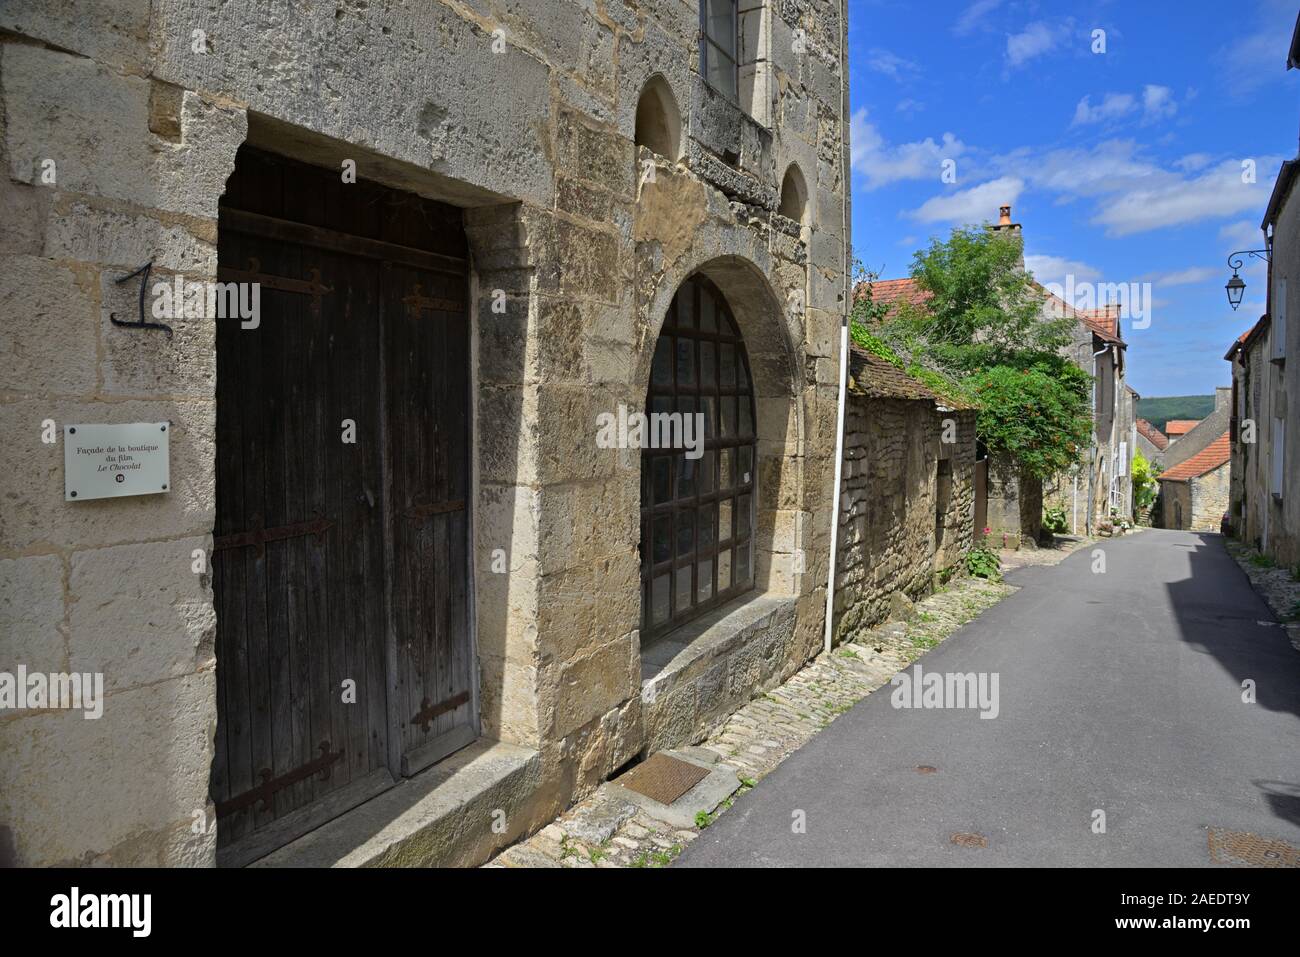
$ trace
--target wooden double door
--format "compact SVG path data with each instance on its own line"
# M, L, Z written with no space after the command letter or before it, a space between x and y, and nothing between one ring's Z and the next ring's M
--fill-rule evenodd
M211 791L216 807L219 864L239 865L256 859L467 744L477 736L476 663L471 632L469 363L466 248L459 210L409 194L244 147L222 203L219 224L219 280L259 284L258 316L217 319L217 514L212 561L217 620L218 722Z

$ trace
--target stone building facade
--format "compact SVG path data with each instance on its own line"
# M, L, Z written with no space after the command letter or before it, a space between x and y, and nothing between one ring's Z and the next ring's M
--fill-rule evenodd
M914 600L924 597L963 561L972 541L974 509L975 411L954 407L889 363L853 346L852 350L845 416L844 458L835 601L835 632L840 637L878 624L889 616L895 594Z
M824 0L733 4L703 32L699 3L676 0L553 0L305 5L120 0L109 17L46 0L16 0L0 8L1 204L4 215L0 302L21 321L0 332L0 423L18 466L0 479L0 671L103 673L103 717L44 707L0 712L0 857L21 864L472 864L528 832L649 749L697 741L728 708L793 671L822 646L834 464L839 331L847 303L848 135L844 5ZM71 502L65 498L63 428L78 423L170 425L170 485L165 494ZM654 458L597 440L600 418L653 411L675 395L678 412L707 415L702 472L675 446L662 500ZM261 283L261 324L188 316L149 328L157 288L123 278L148 262L153 281ZM668 572L658 573L659 508L670 515ZM266 470L254 485L233 463ZM347 641L364 634L365 661Z
M1213 443L1187 460L1168 469L1158 477L1161 489L1162 528L1196 531L1219 532L1229 510L1230 492L1230 444L1228 432L1223 432Z
M1232 363L1233 385L1232 397L1231 522L1234 534L1283 565L1293 566L1300 561L1300 470L1295 464L1300 442L1300 409L1296 405L1300 387L1300 251L1300 151L1295 158L1281 163L1261 224L1263 253L1267 260L1265 314L1230 346L1225 358ZM1300 18L1298 14L1285 61L1285 69L1300 69Z

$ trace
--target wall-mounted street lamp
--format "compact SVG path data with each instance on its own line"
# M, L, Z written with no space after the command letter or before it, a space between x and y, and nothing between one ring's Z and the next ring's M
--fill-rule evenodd
M1258 250L1242 250L1231 253L1228 258L1228 266L1233 269L1233 274L1225 286L1229 302L1234 311L1238 308L1242 300L1246 285L1239 275L1238 271L1244 264L1243 256L1251 256L1266 262L1270 261L1268 248Z

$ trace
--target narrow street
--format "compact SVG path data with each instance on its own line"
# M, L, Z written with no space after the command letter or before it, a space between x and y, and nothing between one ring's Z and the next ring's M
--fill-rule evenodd
M1084 548L1056 566L1023 568L1007 577L1022 589L982 615L918 662L925 672L998 674L998 714L982 720L977 708L906 709L893 707L889 685L866 698L778 767L688 847L675 866L1206 866L1250 849L1247 834L1300 848L1300 655L1214 534L1154 530L1105 543L1105 573L1093 574L1094 550ZM1256 701L1243 703L1243 680L1254 680ZM1097 809L1105 812L1105 833L1093 833ZM1294 854L1275 843L1269 853Z

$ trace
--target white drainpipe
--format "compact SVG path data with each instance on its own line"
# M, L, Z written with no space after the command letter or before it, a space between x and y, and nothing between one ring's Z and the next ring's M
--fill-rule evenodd
M845 142L840 146L841 186L844 191L844 201L842 205L842 228L844 288L844 303L840 339L840 358L835 455L828 582L826 592L824 651L830 652L833 640L833 614L837 567L838 530L840 522L840 512L847 378L849 360L850 316L852 304L852 282L849 237L848 206L850 185L845 160L845 153L849 144ZM842 0L840 7L840 68L844 73L841 86L841 122L842 136L847 138L847 64L844 56L847 27L847 0Z

